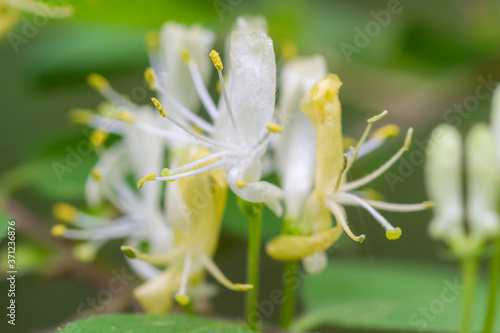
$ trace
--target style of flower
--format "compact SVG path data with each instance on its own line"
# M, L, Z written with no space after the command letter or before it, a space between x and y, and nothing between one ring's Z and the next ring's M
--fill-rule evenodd
M168 312L172 304L172 294L176 291L175 299L182 305L187 305L190 301L189 288L198 285L203 279L205 269L222 285L233 290L244 291L251 289L251 285L232 283L226 278L213 261L212 257L217 247L223 213L225 208L227 193L227 186L225 176L221 170L216 168L204 173L200 173L195 176L181 179L177 182L171 182L167 184L166 201L167 219L173 231L173 246L171 250L161 254L145 254L136 249L126 246L121 247L125 254L134 260L139 260L156 265L167 265L166 269L156 277L146 282L135 290L134 294L148 313L163 313ZM210 156L209 149L193 146L177 157L172 166L186 165L194 161Z
M327 249L339 238L343 229L354 241L361 242L365 239L364 235L356 236L349 228L343 206L349 205L362 207L370 213L382 226L386 231L386 237L391 240L398 239L401 235L401 229L393 226L376 210L396 211L405 212L423 210L431 207L430 203L426 202L418 204L396 204L367 199L352 193L381 175L395 163L404 152L408 150L411 143L412 129L408 130L403 147L381 167L366 176L351 182L346 182L346 176L357 157L363 144L367 138L374 122L378 121L386 115L387 111L369 119L367 127L359 141L349 157L343 153L343 141L341 127L341 110L338 93L342 83L336 75L328 74L325 78L319 81L302 100L301 110L310 118L316 130L316 155L315 188L306 200L302 217L297 225L300 230L299 234L278 236L269 243L266 249L269 255L275 259L284 261L302 259ZM331 214L335 217L337 224L333 228Z
M230 58L231 68L227 81L227 88L222 74L223 66L220 56L215 50L209 54L218 73L223 97L218 107L216 107L200 77L197 63L189 53L183 52L184 57L201 100L205 108L213 121L213 125L199 117L163 89L154 70L147 70L146 77L150 86L164 96L168 96L173 108L167 108L156 99L152 99L161 115L165 117L194 138L191 143L209 148L214 153L202 159L174 169L164 169L160 176L151 173L138 183L139 188L147 181L171 181L195 175L218 167L227 170L228 185L238 196L249 202L263 202L279 216L282 212L281 204L282 190L275 185L261 180L261 164L260 159L266 150L271 133L281 131L281 126L273 123L276 83L276 68L273 44L270 38L263 32L246 33L235 30L231 36ZM181 110L195 130L182 123L171 109ZM167 138L171 132L157 128L150 128L150 132Z
M73 7L68 5L60 6L52 6L48 4L32 0L0 0L0 37L2 37L17 23L21 16L21 11L29 12L40 16L54 18L63 18L71 16L73 13Z

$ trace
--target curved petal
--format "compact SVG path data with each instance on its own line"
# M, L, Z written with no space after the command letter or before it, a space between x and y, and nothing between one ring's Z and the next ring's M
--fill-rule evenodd
M249 34L236 31L231 34L230 50L231 76L227 86L230 106L234 114L238 129L242 132L238 133L228 120L226 107L221 108L221 112L216 124L216 135L224 141L251 144L257 141L261 136L267 132L266 125L271 123L274 114L276 85L276 68L275 57L272 40L263 32L256 32Z

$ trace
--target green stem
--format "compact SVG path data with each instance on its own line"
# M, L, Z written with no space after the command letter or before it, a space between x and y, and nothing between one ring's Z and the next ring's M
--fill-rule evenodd
M295 294L297 279L298 261L289 261L285 262L284 279L284 302L282 306L281 312L280 323L280 327L287 330L290 326L294 315L295 307Z
M246 305L245 309L247 321L252 330L261 331L259 319L258 308L259 281L261 237L262 215L263 204L258 204L250 203L243 200L239 199L238 203L241 210L248 219L249 227L249 232L247 256L247 283L253 285L253 287L246 295Z
M500 276L500 238L494 242L494 251L493 255L491 259L490 270L489 295L487 313L483 333L493 333L494 319L495 319L497 302L498 288Z
M469 255L462 258L462 266L463 282L465 286L465 294L463 300L462 320L460 333L470 333L470 329L472 314L473 306L475 295L476 285L477 279L478 261L477 256L473 255Z

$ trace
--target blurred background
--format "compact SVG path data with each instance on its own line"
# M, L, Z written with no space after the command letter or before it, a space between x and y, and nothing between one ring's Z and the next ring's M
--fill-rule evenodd
M356 138L362 134L366 119L386 109L390 112L382 123L397 123L404 133L411 125L415 130L414 144L411 151L384 177L379 178L372 186L389 201L407 203L426 200L423 175L423 149L430 132L438 123L449 122L464 133L476 122L489 120L491 92L500 73L500 2L495 0L414 1L362 0L339 1L243 0L178 1L162 0L128 1L118 0L75 0L68 2L76 9L72 18L43 20L27 13L0 42L0 152L0 179L2 234L6 220L13 217L17 222L17 324L14 330L3 318L0 322L0 332L51 332L66 322L84 315L140 311L131 294L133 286L140 283L139 278L133 279L125 291L114 296L110 301L93 308L86 303L107 285L114 273L127 267L119 248L119 242L112 242L103 248L94 264L79 263L71 255L72 242L50 237L50 227L56 222L50 213L54 202L67 201L82 208L84 182L96 159L93 153L86 155L60 180L52 167L54 162L64 163L68 153L85 137L85 127L69 123L68 111L74 108L94 109L103 99L86 84L86 76L94 71L103 74L119 92L130 96L138 103L148 103L150 95L142 75L149 62L143 37L148 31L159 29L163 23L170 20L190 24L197 22L217 33L216 49L223 49L225 36L238 16L260 14L266 17L278 57L288 51L293 43L299 55L323 54L327 60L330 71L339 75L344 83L341 93L344 134ZM457 268L444 246L429 239L426 229L431 217L431 212L408 214L386 213L387 219L403 229L403 237L397 241L387 241L380 226L364 211L353 209L347 212L353 229L368 236L365 243L358 244L343 236L330 255L330 260L362 260L368 269L379 261L410 264L417 263L431 272L436 265ZM244 277L246 223L235 206L235 199L231 195L216 260L231 279L241 281ZM221 289L218 295L203 311L220 318L242 318L243 295ZM402 145L403 134L392 139L376 152L359 160L352 172L353 179L363 175L384 162ZM262 272L262 298L281 286L282 264L271 261L264 253ZM280 222L267 211L264 229L266 239L280 232ZM359 332L356 328L344 328L334 325L321 328L321 332ZM6 274L6 241L0 244L1 276ZM3 277L0 282L1 307L6 306L7 281ZM275 310L267 320L275 323L279 312ZM304 308L303 302L299 301L299 310Z

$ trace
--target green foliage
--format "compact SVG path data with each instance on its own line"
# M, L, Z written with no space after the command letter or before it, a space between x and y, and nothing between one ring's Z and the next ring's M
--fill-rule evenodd
M308 277L304 284L303 295L307 309L306 314L295 322L294 329L309 329L319 326L333 325L359 329L374 329L404 331L418 331L455 332L459 324L463 292L458 271L430 264L425 265L398 261L380 261L372 262L356 260L335 260L325 271L315 276ZM476 330L480 329L484 317L487 291L483 280L478 289L478 296L475 301L473 324ZM500 330L500 322L497 322L496 330ZM500 308L496 316L500 317Z
M214 332L221 333L249 333L254 332L246 328L245 324L239 325L232 323L207 319L193 316L183 315L107 315L103 316L91 317L71 324L61 330L60 333L67 333L79 331L89 333L111 332L120 333L130 332L141 333L164 333L162 332L177 333L193 332L202 333L210 333Z

